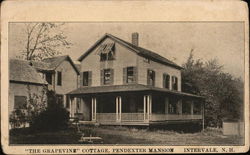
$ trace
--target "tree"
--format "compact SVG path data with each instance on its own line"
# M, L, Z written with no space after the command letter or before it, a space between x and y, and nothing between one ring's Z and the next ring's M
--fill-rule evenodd
M40 113L33 118L31 125L31 129L34 131L58 131L63 129L67 129L69 124L69 114L68 110L64 108L62 104L58 103L57 100L56 95L54 91L48 91L47 94L48 101L48 105L45 110Z
M24 44L25 44L23 52L22 50L22 55L21 57L26 60L41 60L45 58L54 56L55 55L61 54L59 50L61 47L70 48L71 44L68 40L67 42L67 38L61 30L61 28L64 24L51 23L47 23L43 22L44 23L29 23L25 25L25 35L26 35Z
M243 86L241 80L234 77L228 73L223 73L223 66L219 65L218 61L215 59L210 60L206 62L202 62L199 58L198 60L194 60L192 51L186 63L182 65L184 69L182 72L182 85L183 91L200 95L205 97L205 120L208 126L222 126L222 120L227 119L240 119L241 117L242 103L243 105L242 94Z

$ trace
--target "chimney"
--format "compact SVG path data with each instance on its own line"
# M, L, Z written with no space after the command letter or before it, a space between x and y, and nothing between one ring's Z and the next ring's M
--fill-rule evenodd
M133 32L135 33L132 33L132 44L136 46L140 45L139 44L139 34L137 32Z

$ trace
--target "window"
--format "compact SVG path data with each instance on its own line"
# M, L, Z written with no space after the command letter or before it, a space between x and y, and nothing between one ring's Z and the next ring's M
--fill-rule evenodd
M170 102L168 107L169 109L168 110L169 114L176 114L177 112L177 104L174 102Z
M70 98L67 94L66 96L66 108L69 108L70 107L69 103L70 103L69 99L70 101Z
M148 85L154 86L155 84L155 71L151 70L148 70L148 75L147 73L148 78L147 76L148 83L147 81Z
M14 96L14 109L25 109L27 102L27 97L25 96Z
M170 80L170 76L167 74L163 74L163 88L165 88L169 89Z
M172 76L172 89L174 90L178 90L178 78L174 76Z
M193 110L193 114L201 114L202 112L202 107L200 103L198 102L194 102Z
M127 67L127 81L125 82L130 83L131 83L135 81L135 75L134 71L135 67Z
M109 69L104 69L104 84L110 84L111 82L111 70Z
M100 56L100 61L104 61L113 60L115 59L115 50L114 50L115 48L114 43L106 43L108 44L104 44L100 45L99 50L98 48L98 52Z
M61 86L62 84L62 72L58 71L57 72L57 85Z
M150 63L150 59L146 58L144 58L143 61L147 63Z
M49 82L47 83L51 85L52 83L52 73L46 73L45 77L47 82Z
M58 95L56 95L57 103L58 104L63 105L63 95L56 94Z
M83 86L88 86L89 72L87 71L88 72L83 72Z

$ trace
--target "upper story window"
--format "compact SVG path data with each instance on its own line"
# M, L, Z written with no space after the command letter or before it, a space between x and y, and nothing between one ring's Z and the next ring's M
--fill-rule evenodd
M101 70L101 83L102 85L106 85L113 84L114 74L114 73L113 69L103 69L105 70Z
M91 84L92 72L90 71L84 71L86 72L82 72L82 85L85 86L90 86Z
M172 90L178 90L178 78L176 76L172 76Z
M155 85L155 71L149 69L147 75L147 84L153 86Z
M52 83L52 73L46 73L45 77L47 82L49 82L47 83L51 85Z
M169 89L170 81L170 76L167 74L163 74L163 88L165 88Z
M58 71L57 72L57 85L61 86L62 84L62 72Z
M128 83L132 83L136 82L136 67L127 67L123 69L123 79L125 84Z
M143 58L143 61L147 63L150 63L150 59L146 58Z
M100 61L104 61L113 60L115 59L115 47L114 45L116 44L112 43L108 43L100 45L99 50L98 48L98 52L100 56Z

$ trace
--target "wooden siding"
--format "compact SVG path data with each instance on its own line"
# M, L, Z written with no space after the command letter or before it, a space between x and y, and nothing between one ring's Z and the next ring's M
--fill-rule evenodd
M181 71L172 67L161 64L157 62L151 61L150 59L149 63L147 62L145 62L145 58L138 56L138 83L140 84L147 85L147 73L148 69L155 71L155 87L163 88L163 74L166 73L171 76L176 76L178 79L178 91L181 91ZM172 91L172 87L170 84L170 88Z
M62 85L60 86L57 85L57 74L55 74L55 83L54 81L55 86L55 90L57 94L65 94L77 88L77 80L78 76L76 72L72 66L69 61L64 61L59 65L55 71L61 71L62 73Z
M126 67L132 66L136 66L136 64L137 54L136 54L125 47L124 47L117 43L115 43L115 60L105 61L100 61L100 57L97 53L97 50L99 46L92 51L81 63L81 70L80 72L88 71L92 71L92 86L100 86L101 84L101 70L110 68L114 69L114 80L113 84L116 85L122 85L123 83L123 68ZM100 44L104 43L108 43L113 42L111 39L107 38Z
M9 114L13 111L14 107L14 96L26 96L28 98L29 91L28 90L28 84L14 83L11 82L9 86L9 100L8 104ZM43 86L41 85L35 85L29 84L31 94L36 94L40 96L41 95L42 95Z

